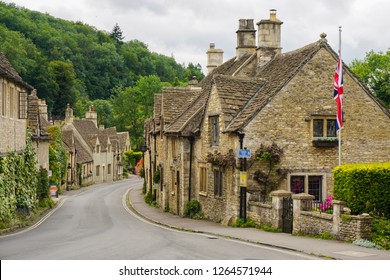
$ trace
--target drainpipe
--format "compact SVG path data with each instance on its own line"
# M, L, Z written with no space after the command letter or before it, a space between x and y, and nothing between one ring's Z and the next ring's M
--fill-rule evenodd
M192 172L192 167L193 149L193 144L195 139L194 136L190 136L189 138L190 146L190 154L189 159L190 163L189 168L189 188L188 201L191 201L191 190Z
M246 220L246 188L240 186L240 218L243 218L245 222ZM239 138L240 148L241 149L243 149L243 141L245 134L239 131L237 133ZM240 158L240 171L246 171L246 158L244 159Z

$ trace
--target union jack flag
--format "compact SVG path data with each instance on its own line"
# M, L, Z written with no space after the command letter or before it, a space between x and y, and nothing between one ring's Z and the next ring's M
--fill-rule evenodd
M334 77L334 98L337 104L336 125L336 127L337 131L338 131L343 128L343 80L342 65L342 61L340 57L339 57Z

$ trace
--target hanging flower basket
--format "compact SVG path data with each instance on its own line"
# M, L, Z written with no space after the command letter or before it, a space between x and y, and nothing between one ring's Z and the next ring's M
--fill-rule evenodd
M235 155L233 151L234 150L229 150L229 152L228 153L223 155L222 153L216 151L213 153L208 153L206 157L206 161L213 164L213 165L223 167L235 166L236 162Z

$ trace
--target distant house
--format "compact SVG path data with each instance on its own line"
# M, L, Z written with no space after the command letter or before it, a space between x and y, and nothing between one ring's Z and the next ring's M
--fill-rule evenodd
M86 185L94 183L109 182L123 178L122 156L124 152L131 149L129 134L126 132L117 132L115 127L111 128L97 127L97 114L92 105L86 113L85 119L75 119L73 115L73 111L69 105L66 111L65 123L61 128L63 136L63 142L68 153L68 169L67 178L68 184L82 185Z
M244 147L254 152L262 146L277 144L284 152L278 167L279 183L274 189L285 190L295 193L310 193L317 200L323 200L333 192L332 169L338 165L338 143L335 128L335 117L336 105L333 99L333 78L337 61L337 55L328 44L324 33L318 41L283 54L280 42L282 22L276 17L276 12L271 9L270 18L258 22L257 42L253 19L240 19L237 34L236 56L225 62L221 61L224 53L211 44L207 53L209 74L198 85L198 90L180 89L175 92L167 90L155 97L154 117L145 123L145 142L148 149L145 155L145 167L151 173L146 176L147 185L152 186L153 173L158 169L162 171L156 194L159 205L173 213L183 215L185 203L191 199L197 199L201 203L205 216L211 219L221 221L226 218L239 216L241 192L240 185L240 162L235 153ZM344 105L345 119L341 147L343 163L374 162L390 161L390 113L345 65L344 68ZM257 194L264 192L264 186L256 180L256 171L262 166L259 162L249 167L247 194L250 199L256 199ZM222 167L208 160L208 155L216 153L227 156L231 151L235 159L235 166ZM164 98L172 102L164 105Z

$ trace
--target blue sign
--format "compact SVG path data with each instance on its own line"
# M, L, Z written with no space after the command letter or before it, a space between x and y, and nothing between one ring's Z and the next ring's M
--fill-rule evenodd
M251 150L249 149L239 149L237 152L237 157L240 158L250 158L251 156Z

